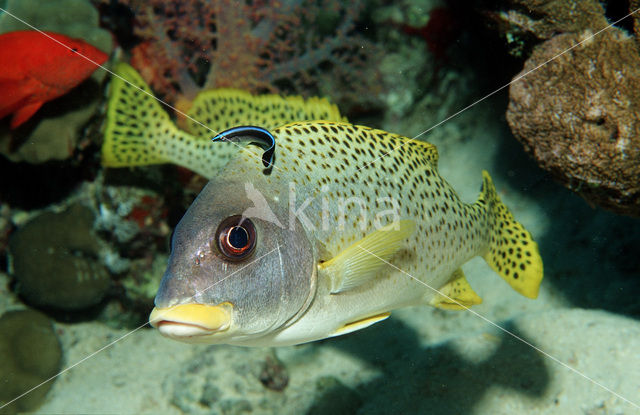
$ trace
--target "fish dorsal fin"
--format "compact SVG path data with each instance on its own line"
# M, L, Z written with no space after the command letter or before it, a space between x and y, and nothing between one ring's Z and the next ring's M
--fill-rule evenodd
M205 136L210 138L211 132L206 127L219 132L240 125L255 125L270 130L292 122L301 121L323 120L332 121L346 121L339 111L336 105L331 103L326 98L311 97L305 100L302 96L291 96L285 97L275 94L253 95L246 91L237 89L223 88L200 92L194 100L188 112L189 116L198 121L189 120L187 124L190 132L197 136Z
M440 288L438 294L430 301L430 305L438 308L450 310L458 310L468 308L474 305L481 304L482 300L473 290L466 279L465 275L461 269L457 269L452 275L450 281Z
M319 272L330 279L330 292L334 294L349 290L368 282L377 276L380 268L397 252L404 246L404 241L414 232L415 224L410 220L402 220L390 224L366 236L353 244L331 259L319 265Z
M413 145L416 150L416 154L420 154L420 155L428 160L435 167L437 167L438 160L439 156L436 146L427 142L415 139L409 144Z

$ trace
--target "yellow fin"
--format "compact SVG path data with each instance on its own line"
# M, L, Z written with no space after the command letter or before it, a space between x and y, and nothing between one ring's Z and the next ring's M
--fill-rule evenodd
M524 296L532 299L537 297L541 281L543 277L543 263L536 243L529 232L519 223L515 219L509 210L500 200L488 172L483 171L483 185L480 197L474 206L487 210L489 214L489 221L491 228L491 236L489 250L483 257L489 265L515 290Z
M155 99L149 87L132 67L124 63L118 63L114 69L115 75L111 80L109 89L103 146L102 147L102 164L108 167L119 167L136 166L163 163L168 160L151 150L149 137L147 133L150 127L149 123L154 126L159 123L163 127L167 124L171 130L172 124L167 113L163 110Z
M440 292L430 302L431 305L438 308L450 310L458 310L468 308L474 305L481 304L482 300L472 289L467 280L462 270L458 268L452 275L451 280L438 290Z
M390 224L366 236L347 248L335 257L319 265L320 272L330 278L330 289L332 294L348 290L358 286L374 278L378 275L377 271L402 247L404 242L414 231L415 225L412 220L402 220Z
M109 90L102 156L103 165L107 167L125 167L167 163L175 163L211 179L240 149L232 143L212 143L210 139L219 132L236 125L256 125L269 129L294 121L322 119L341 121L346 119L340 115L337 107L324 98L281 97L277 95L252 95L245 91L234 89L220 89L201 92L194 101L187 115L195 120L188 120L189 129L194 135L178 129L164 109L152 94L151 90L134 68L125 63L117 63Z
M199 137L212 138L211 130L218 132L240 125L255 125L270 130L292 122L321 120L334 121L348 121L340 113L336 105L323 98L311 97L305 100L302 96L293 96L283 97L275 94L253 95L245 91L237 89L214 89L201 92L195 98L188 112L189 116L199 122L188 120L188 130L193 134Z
M365 318L352 322L346 324L339 328L333 333L329 337L333 337L342 335L356 331L367 327L376 323L384 320L390 316L390 312L386 312L380 314Z
M214 132L202 138L195 137L177 128L164 110L140 75L127 63L118 63L114 70L116 75L111 81L105 125L104 141L102 148L102 163L107 167L120 167L139 166L164 163L173 163L187 168L211 179L238 150L232 143L211 143Z
M417 150L414 152L410 152L409 155L414 157L419 155L425 158L435 167L437 167L438 160L439 158L438 151L436 146L427 142L419 140L412 140L407 143Z

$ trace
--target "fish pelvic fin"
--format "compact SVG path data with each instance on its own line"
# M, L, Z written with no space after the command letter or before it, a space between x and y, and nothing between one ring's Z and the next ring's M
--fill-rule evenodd
M483 171L483 182L481 194L475 206L487 210L490 233L490 239L488 251L482 256L492 269L500 275L513 289L522 295L532 299L537 298L540 284L543 277L543 263L536 243L529 232L518 222L514 218L512 214L500 200L494 185L488 172Z
M141 166L166 163L173 163L187 168L209 178L214 176L223 163L218 161L209 138L199 139L177 128L141 76L127 63L118 63L114 70L115 74L110 85L102 151L102 164L107 167L124 167Z

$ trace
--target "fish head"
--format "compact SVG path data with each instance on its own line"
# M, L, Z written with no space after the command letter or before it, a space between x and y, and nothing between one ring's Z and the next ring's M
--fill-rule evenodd
M178 340L195 343L251 344L255 340L286 326L305 310L311 302L315 291L316 270L312 244L301 224L284 227L277 218L288 217L288 206L279 202L279 191L257 175L257 180L247 183L233 174L222 173L205 187L176 227L172 240L172 251L155 300L155 307L150 317L150 323L166 336Z

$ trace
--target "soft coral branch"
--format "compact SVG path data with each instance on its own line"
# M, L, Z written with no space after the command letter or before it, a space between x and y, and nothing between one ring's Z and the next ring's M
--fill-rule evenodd
M121 0L135 11L135 34L144 40L132 50L132 63L155 90L172 103L180 99L192 100L199 90L220 87L236 87L252 92L315 93L320 74L350 80L356 79L368 56L375 51L374 45L356 33L355 24L362 8L359 1L343 2L336 0L208 0L187 0L172 2L157 0ZM353 84L356 95L375 90L373 78L367 77Z

